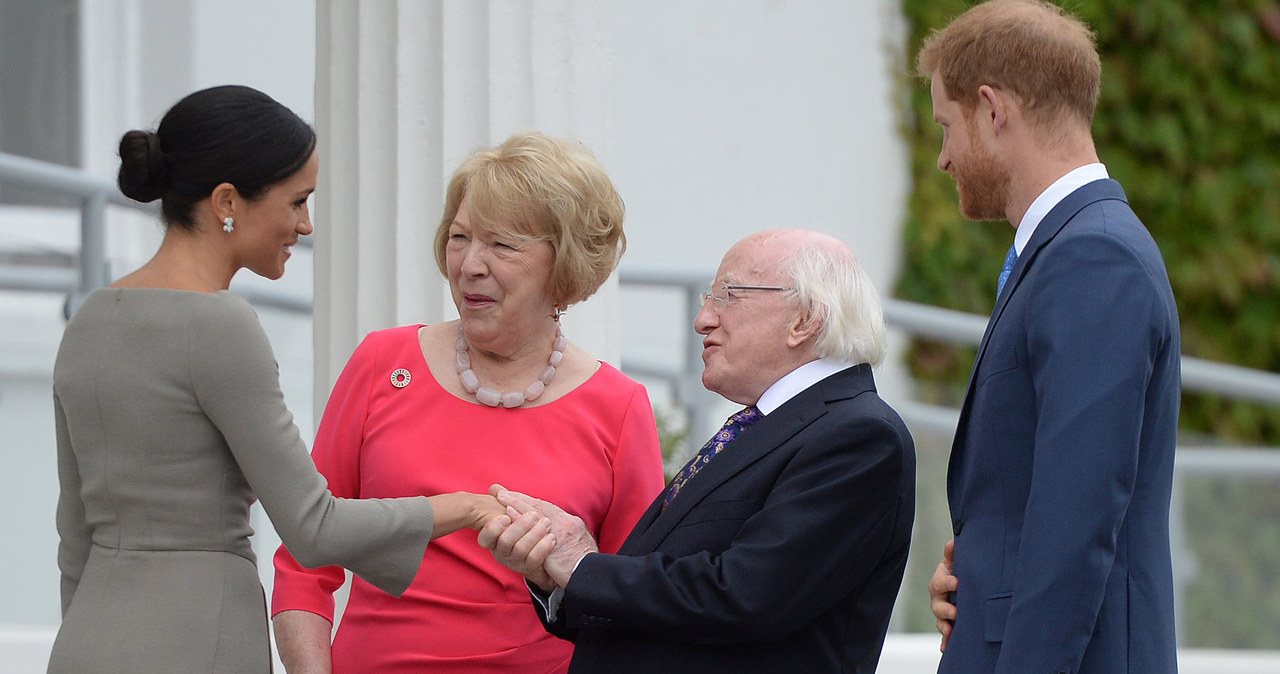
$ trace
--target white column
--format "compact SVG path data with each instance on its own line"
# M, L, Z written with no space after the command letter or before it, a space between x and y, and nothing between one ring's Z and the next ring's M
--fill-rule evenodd
M445 0L317 0L317 56L316 119L321 157L321 178L315 205L315 392L318 412L347 357L368 331L396 325L447 320L457 316L436 266L430 245L442 211L445 183L459 163L475 149L500 142L514 133L531 129L583 141L609 169L613 152L613 4L583 0L452 2ZM599 357L618 365L617 286L613 279L592 300L569 310L565 328L571 339Z

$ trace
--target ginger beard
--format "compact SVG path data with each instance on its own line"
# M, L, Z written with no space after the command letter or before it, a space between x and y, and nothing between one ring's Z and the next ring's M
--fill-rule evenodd
M1010 177L1008 172L999 162L995 156L978 138L976 126L972 118L966 118L968 145L962 157L952 157L952 176L956 183L959 196L959 211L970 220L1004 220L1010 192Z

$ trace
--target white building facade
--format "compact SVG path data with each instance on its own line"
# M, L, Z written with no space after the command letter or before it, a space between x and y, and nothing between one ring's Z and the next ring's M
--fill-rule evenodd
M153 128L170 105L193 90L229 82L257 87L317 124L322 174L313 206L315 251L298 248L281 282L239 275L231 287L250 296L273 295L285 306L314 307L314 314L260 303L259 312L277 353L286 400L308 438L330 385L360 337L371 329L454 317L430 249L448 175L470 151L530 128L581 140L603 161L627 203L628 265L659 265L710 278L724 250L748 233L782 226L827 230L853 247L883 295L896 280L908 178L907 149L898 128L910 82L898 0L42 0L0 3L0 151L80 168L103 181L114 181L119 137L130 128ZM80 249L78 209L69 201L0 183L0 539L6 543L0 558L0 671L41 672L61 616L54 516L57 494L51 375L67 302L67 293L16 289L18 279L72 269ZM668 370L684 369L692 329L682 295L620 284L615 278L598 296L565 316L568 337L613 364L644 363ZM106 255L112 277L146 262L162 232L154 217L114 207L107 214ZM1277 652L1183 652L1182 672L1275 672L1280 665ZM936 635L897 635L886 646L881 672L921 672L937 667ZM912 392L893 353L876 377L889 404L906 404ZM254 517L261 575L269 593L275 533L259 511ZM652 376L640 376L660 413L691 393ZM935 551L916 549L910 564L932 569ZM943 490L942 477L922 472L921 492ZM905 587L898 603L924 601L922 587Z
M321 136L322 181L314 205L315 255L300 251L279 283L238 276L232 289L269 291L315 304L315 322L303 314L264 307L260 312L276 350L288 401L307 438L328 386L362 334L380 326L453 317L429 247L449 174L470 151L530 128L582 140L603 161L626 201L629 248L624 262L691 266L711 275L727 247L750 232L779 227L810 227L830 232L852 245L882 291L891 288L899 262L899 232L907 183L906 152L897 127L902 25L893 0L541 1L333 0L64 0L34 9L0 5L0 98L28 94L35 108L0 119L0 151L51 159L114 181L119 136L132 128L154 128L170 105L190 91L227 82L256 86L316 123ZM35 648L35 660L60 621L54 511L57 495L50 380L67 297L60 293L0 290L0 539L10 541L0 561L7 587L0 605L0 661L15 662ZM620 289L615 279L595 298L567 315L569 337L615 365L631 354L676 365L683 341L693 333L683 308L666 297ZM79 251L78 210L13 198L0 191L0 262L72 259ZM162 232L151 216L113 207L107 217L107 257L113 277L146 262ZM260 567L268 585L274 538L266 519L258 516ZM650 393L660 408L671 394L657 382ZM32 134L35 149L13 141ZM24 33L32 38L6 51Z

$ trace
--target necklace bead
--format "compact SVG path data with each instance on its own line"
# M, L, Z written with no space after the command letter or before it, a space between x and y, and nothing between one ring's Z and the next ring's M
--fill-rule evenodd
M548 365L537 379L530 384L523 392L518 391L502 393L491 387L481 385L477 376L471 367L471 361L466 340L460 323L455 341L456 360L455 364L463 389L475 396L480 403L493 407L516 408L535 400L542 394L554 378L558 367L563 359L563 352L567 345L561 326L557 323L553 349L548 360Z

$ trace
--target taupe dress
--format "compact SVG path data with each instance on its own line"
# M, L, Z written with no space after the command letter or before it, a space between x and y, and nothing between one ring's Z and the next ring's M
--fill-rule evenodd
M63 619L49 666L49 672L267 672L271 667L265 602L250 544L249 508L257 495L289 550L308 566L341 564L388 593L399 594L411 584L431 535L433 513L427 499L349 500L333 498L315 468L282 397L274 355L253 309L235 294L134 288L99 290L90 295L67 325L53 374L61 493L57 512Z

